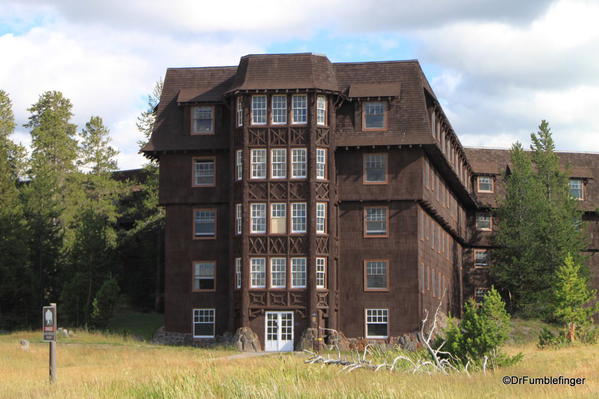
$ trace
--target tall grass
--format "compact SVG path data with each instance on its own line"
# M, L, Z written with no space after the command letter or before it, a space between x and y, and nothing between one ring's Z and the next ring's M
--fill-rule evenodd
M18 339L40 335L38 333L18 333L0 337L0 398L240 398L525 398L599 398L599 345L539 351L533 344L505 348L507 352L524 351L525 359L515 366L484 375L477 373L470 375L415 375L399 372L357 370L348 374L333 366L309 365L303 363L305 356L295 354L282 354L229 360L230 351L157 346L133 341L117 336L79 333L71 341L58 343L58 382L52 386L48 384L47 368L48 352L47 344L33 342L29 352L19 349ZM503 385L501 378L506 375L586 377L585 385L575 386Z

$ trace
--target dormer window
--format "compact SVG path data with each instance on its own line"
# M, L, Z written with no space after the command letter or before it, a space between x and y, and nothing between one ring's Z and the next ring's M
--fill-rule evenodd
M575 199L579 200L583 200L584 197L583 192L583 181L580 179L570 179L569 182L569 189L571 196Z
M252 125L265 125L267 117L267 99L265 95L257 95L252 97L252 102L251 106L252 114Z
M307 123L307 97L304 93L303 95L292 95L292 124L303 124Z
M490 193L494 192L493 178L489 176L478 176L477 179L477 191L480 192L486 193Z
M192 108L191 129L191 134L214 134L214 106L198 106Z
M363 130L386 130L386 117L385 104L382 102L364 102L363 105L363 111L362 115L363 119Z

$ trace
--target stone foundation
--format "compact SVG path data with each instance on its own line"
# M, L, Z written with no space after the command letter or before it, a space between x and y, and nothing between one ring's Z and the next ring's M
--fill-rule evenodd
M399 346L402 349L410 351L414 351L423 346L417 332L410 333L395 337L390 337L386 339L349 338L345 337L342 333L335 331L330 333L327 340L327 344L342 351L348 351L352 350L363 351L367 344L381 347L384 349L393 349Z
M194 339L190 333L183 333L166 331L162 326L155 333L152 339L153 343L157 344L175 346L211 347L215 346L232 345L234 344L233 337L230 333L226 333L223 335L208 339Z

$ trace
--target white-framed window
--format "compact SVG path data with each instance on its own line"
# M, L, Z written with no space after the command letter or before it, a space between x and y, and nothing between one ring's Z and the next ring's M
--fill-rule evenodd
M366 338L388 338L388 309L365 309L366 329Z
M316 232L320 234L325 234L326 232L326 203L318 202L316 205Z
M317 148L316 151L316 178L318 179L322 179L322 180L326 179L326 158L327 150L322 148Z
M238 290L242 287L242 259L241 257L237 257L236 259L235 257L235 285Z
M365 236L387 236L387 221L388 207L366 207L364 216L365 220Z
M267 174L266 172L267 170L266 166L267 162L267 149L251 149L251 179L265 179Z
M211 238L215 237L216 233L216 209L194 209L194 236L200 238Z
M251 108L252 112L252 125L265 125L267 118L267 97L264 95L253 95L252 98Z
M492 192L494 191L493 182L493 178L489 176L478 176L477 179L477 191L480 192Z
M214 338L215 334L215 309L193 309L193 338Z
M243 150L236 150L236 180L242 180L243 176Z
M298 95L292 95L292 124L303 124L307 123L307 95L303 94Z
M287 203L271 203L270 233L273 234L286 234L287 230Z
M274 257L270 259L271 267L271 271L270 276L271 282L270 284L271 288L286 288L286 258Z
M385 104L382 102L365 102L363 105L363 124L364 130L381 130L385 129Z
M241 203L237 203L236 206L235 222L236 230L236 234L240 235L241 233L242 235L242 225L243 227L242 220L242 216L243 206Z
M306 231L307 207L307 203L291 203L291 233L305 233Z
M307 263L306 258L291 258L291 275L292 279L291 284L292 288L306 288L306 279Z
M475 249L474 252L474 266L477 267L485 267L489 265L488 254L489 254L487 250L485 249Z
M366 278L365 285L365 290L384 290L388 289L388 260L365 260L365 274Z
M214 133L214 106L198 106L192 108L192 119L191 134L210 134Z
M584 196L583 189L583 180L579 179L569 179L569 187L570 195L574 198L579 200L583 200Z
M476 302L482 303L489 289L488 288L480 287L476 287L474 295Z
M209 159L203 158L193 158L193 186L197 187L208 186L215 186L215 162L214 158Z
M326 125L326 97L322 95L318 95L320 96L317 96L317 124L320 125Z
M492 218L490 214L488 213L477 213L476 216L476 229L480 231L491 231L492 229Z
M266 269L265 265L266 261L265 258L250 258L250 288L266 288Z
M363 155L363 183L387 183L387 154L383 153L367 153Z
M323 257L317 257L316 260L316 284L317 288L322 288L323 290L326 286L326 261L327 259Z
M283 148L275 148L271 150L271 177L274 179L282 179L286 178L287 174L287 149Z
M211 291L215 289L216 262L212 261L199 261L197 262L193 262L193 291Z
M272 95L272 124L287 124L287 95Z
M237 97L236 104L236 118L237 126L239 127L243 126L243 110L242 97Z
M266 203L251 203L251 221L250 232L259 234L266 233Z
M291 148L291 178L305 178L307 175L307 152L306 148Z

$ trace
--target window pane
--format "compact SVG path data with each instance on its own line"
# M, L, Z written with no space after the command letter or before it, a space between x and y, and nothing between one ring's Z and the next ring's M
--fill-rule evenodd
M368 261L367 264L367 288L372 289L378 289L387 288L387 266L386 262L380 261Z
M387 167L386 166L386 154L365 154L364 157L365 178L366 182L385 182L386 180Z
M212 132L213 114L212 107L195 107L193 114L193 132L198 133L208 133Z
M251 274L251 287L258 288L264 288L266 284L266 280L265 259L263 258L250 258L251 268L250 272Z
M242 99L243 98L239 97L237 99L237 108L236 106L237 115L236 113L237 119L237 126L242 126L243 124L243 114Z
M251 178L258 178L262 179L266 178L266 149L251 149Z
M326 100L325 96L318 96L317 99L317 124L321 125L325 125L326 121Z
M306 233L306 203L293 203L292 206L292 221L291 219L292 224L291 229L293 233Z
M282 95L276 95L272 97L272 120L273 124L287 124L287 97Z
M382 324L383 323L379 324L368 324L368 336L374 337L375 336L387 337L387 325L386 323Z
M569 182L569 187L571 196L576 199L583 199L583 184L582 180L578 179L570 179Z
M271 286L275 288L282 288L286 286L286 258L271 258Z
M293 95L292 98L293 123L307 123L307 95Z
M306 258L292 258L292 287L301 288L306 287Z
M266 96L260 95L262 96L252 96L252 124L266 124L266 115L267 111Z
M287 204L283 203L272 203L271 206L271 234L286 234L286 227L287 221L286 210Z
M370 129L375 128L384 128L384 116L385 108L383 102L370 102L364 104L364 119L365 127Z
M198 210L194 212L194 231L196 236L210 236L215 234L215 227L216 215L214 210Z
M326 231L326 203L317 203L316 208L316 232L319 233L324 234Z
M243 171L243 154L242 150L237 150L236 153L236 177L237 181L242 179Z
M214 185L215 181L215 166L213 160L194 160L194 185Z
M493 191L493 182L491 177L478 176L478 187L479 191L485 191L489 192Z
M266 204L251 204L251 233L266 233Z
M292 178L305 178L307 173L306 165L307 163L307 153L306 149L302 148L291 149L292 153Z
M325 288L326 272L326 258L316 258L316 282L317 288Z
M366 235L382 235L386 234L387 228L387 208L366 208Z
M326 178L325 174L326 168L326 149L322 149L320 148L316 150L316 178L319 179L324 179Z
M285 178L287 171L287 149L273 149L271 156L272 173L272 178Z
M479 230L490 230L491 228L491 219L490 215L484 214L478 214L476 218L476 228Z

